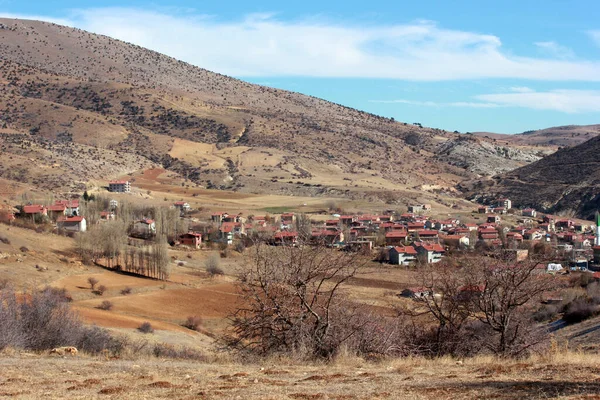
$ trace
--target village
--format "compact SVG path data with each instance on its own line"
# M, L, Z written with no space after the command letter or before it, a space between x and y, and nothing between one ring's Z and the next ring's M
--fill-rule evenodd
M184 201L175 201L168 206L177 222L162 222L176 227L169 230L167 240L170 245L192 250L233 248L240 251L257 239L263 240L272 245L296 245L309 242L347 251L356 251L372 256L374 260L400 266L437 263L445 257L465 251L487 252L500 250L508 253L516 260L523 260L534 254L552 254L553 262L539 267L551 272L563 270L594 270L600 263L600 248L597 238L596 225L548 215L539 215L533 208L513 209L511 200L503 198L487 205L482 205L472 212L472 222L464 222L457 218L434 218L435 210L428 204L417 204L409 206L406 212L388 210L379 214L347 214L334 212L326 215L312 215L290 212L260 215L221 211L199 212ZM106 191L114 197L97 199L86 192L81 198L53 200L44 204L30 202L0 211L0 222L11 224L25 224L30 227L50 226L52 232L68 235L83 234L95 225L122 219L127 223L128 244L139 246L155 238L159 231L165 233L165 229L157 230L156 212L146 208L131 212L131 205L127 205L128 217L123 216L126 199L116 199L131 193L131 182L123 180L109 182Z

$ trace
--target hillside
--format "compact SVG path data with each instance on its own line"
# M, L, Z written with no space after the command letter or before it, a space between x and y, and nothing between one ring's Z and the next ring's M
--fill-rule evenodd
M88 181L102 181L155 167L165 168L200 186L253 193L364 198L364 192L388 202L399 196L389 192L403 191L402 197L435 196L427 187L452 194L456 184L466 178L499 170L495 166L504 162L511 168L523 165L532 157L509 152L498 157L487 154L475 157L447 156L446 142L460 138L458 134L395 121L301 94L251 84L202 69L137 46L80 30L43 22L0 18L0 145L3 151L0 177L21 185L62 192L81 191ZM31 168L31 160L36 160L37 168Z
M505 142L512 145L529 146L554 147L569 147L578 145L600 134L600 125L587 125L583 126L577 125L568 125L530 131L517 134L500 134L484 132L475 132L473 135L498 141Z
M600 208L600 160L598 156L600 149L600 135L577 146L563 149L536 162L526 166L490 179L479 180L463 184L462 188L466 191L467 197L476 200L501 196L506 196L512 199L515 207L532 206L542 211L577 216L582 218L591 219L596 210Z

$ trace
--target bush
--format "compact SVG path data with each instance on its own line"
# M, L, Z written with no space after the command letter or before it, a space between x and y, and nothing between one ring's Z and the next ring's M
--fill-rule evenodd
M0 236L0 242L4 243L5 244L10 245L11 243L11 242L8 238L4 236Z
M121 290L121 294L124 295L128 295L132 293L132 288L130 287L125 287L125 288Z
M89 277L88 280L87 280L90 285L91 289L93 290L95 289L95 285L100 281L94 277Z
M550 321L554 319L558 316L559 305L544 305L533 314L533 319L537 322L543 322Z
M220 268L220 258L217 254L213 254L206 260L205 264L206 270L211 276L220 275L224 275L224 271Z
M206 358L203 353L188 347L182 347L178 348L172 345L161 343L155 345L152 351L155 357L164 358L184 359L200 361L206 361Z
M569 304L563 316L563 320L569 324L576 323L586 320L597 314L597 307L583 298L578 298Z
M107 287L103 285L99 285L95 291L96 294L102 296L107 289Z
M152 326L149 322L143 322L138 328L139 331L143 333L152 333L154 332L154 328Z
M19 250L23 253L29 252L29 249L25 246L21 246Z
M98 309L110 311L113 307L113 303L107 300L105 300L98 306L97 307Z
M189 316L183 326L187 328L195 331L199 331L202 324L202 320L200 317L196 316Z
M235 245L235 250L240 253L243 253L246 247L243 241L237 241Z
M40 351L62 346L74 346L82 351L94 354L107 350L114 354L121 352L126 342L122 339L110 335L106 330L96 327L87 327L70 308L65 291L53 288L47 288L37 292L30 292L18 296L13 288L7 286L0 289L0 349L11 347L36 351Z

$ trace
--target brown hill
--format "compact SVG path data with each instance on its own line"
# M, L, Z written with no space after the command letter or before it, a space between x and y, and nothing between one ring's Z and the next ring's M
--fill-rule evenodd
M137 46L80 30L43 22L8 19L0 19L0 145L3 151L0 177L48 190L79 191L90 181L102 181L150 167L164 167L202 186L248 192L294 195L364 197L366 192L388 202L400 196L416 197L426 191L454 193L456 184L465 179L500 171L495 166L505 164L502 171L523 165L538 158L537 152L527 155L510 151L469 152L470 141L461 142L460 151L445 143L459 139L460 135L395 121L301 94L251 84L202 69Z
M559 147L569 147L578 145L600 134L600 125L568 125L524 132L519 134L500 134L484 132L476 132L474 135L514 145L526 146Z
M463 188L467 193L467 197L476 200L484 200L491 197L506 196L512 199L515 207L532 206L546 212L557 213L591 219L596 211L600 207L600 160L597 156L600 152L600 136L597 136L577 146L563 149L534 163L490 179L477 181L463 184Z

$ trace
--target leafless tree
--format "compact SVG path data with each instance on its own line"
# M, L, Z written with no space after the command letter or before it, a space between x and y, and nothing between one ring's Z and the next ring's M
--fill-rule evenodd
M247 253L249 257L240 274L238 285L242 296L236 312L231 318L233 333L229 343L264 354L282 351L303 351L314 357L329 357L335 354L341 346L368 324L368 319L357 318L356 308L342 295L341 288L362 269L367 260L357 254L304 244L296 246L269 246L263 243L256 243Z

